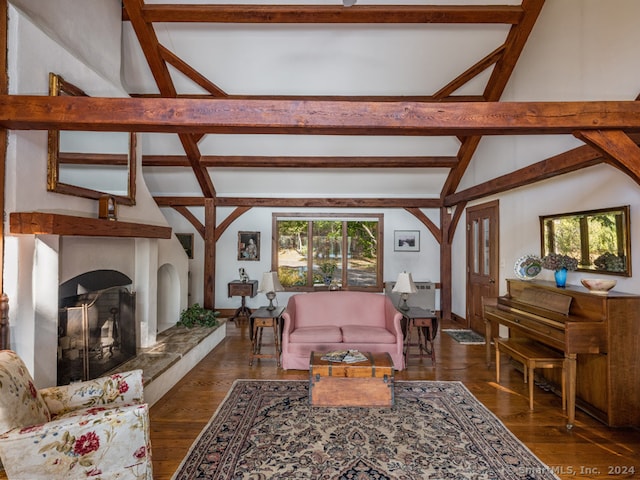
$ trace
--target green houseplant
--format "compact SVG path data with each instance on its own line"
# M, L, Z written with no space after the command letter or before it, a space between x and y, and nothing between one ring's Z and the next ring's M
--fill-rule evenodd
M197 326L213 327L219 324L217 318L221 312L204 308L197 303L196 303L181 312L179 320L176 325L191 328Z

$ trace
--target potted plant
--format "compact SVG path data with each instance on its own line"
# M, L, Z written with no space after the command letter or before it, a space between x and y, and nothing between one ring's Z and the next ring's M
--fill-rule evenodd
M179 320L176 325L191 328L197 326L213 327L219 324L217 318L221 312L203 308L197 302L181 312Z
M542 267L549 270L553 270L554 272L556 282L556 286L560 288L564 288L566 284L567 271L573 271L577 269L578 265L578 260L570 256L556 253L551 253L543 257L542 262Z

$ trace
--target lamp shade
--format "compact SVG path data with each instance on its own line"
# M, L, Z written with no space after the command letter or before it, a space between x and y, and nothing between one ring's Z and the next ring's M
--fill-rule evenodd
M417 289L413 281L411 273L403 272L398 275L397 280L391 292L404 293L416 293Z
M262 278L259 288L258 292L270 292L285 291L279 280L277 272L264 272Z

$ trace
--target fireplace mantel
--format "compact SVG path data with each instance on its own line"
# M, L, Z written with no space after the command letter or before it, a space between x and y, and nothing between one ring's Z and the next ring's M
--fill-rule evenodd
M130 237L166 239L171 238L171 227L144 224L112 220L42 212L12 212L10 216L10 234L46 234L68 236Z

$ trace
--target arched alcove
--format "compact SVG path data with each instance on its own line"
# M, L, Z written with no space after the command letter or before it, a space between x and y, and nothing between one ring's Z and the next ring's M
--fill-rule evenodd
M175 266L171 264L164 264L158 269L157 280L157 330L160 332L172 326L179 320L180 310L180 299L181 297L179 277Z

